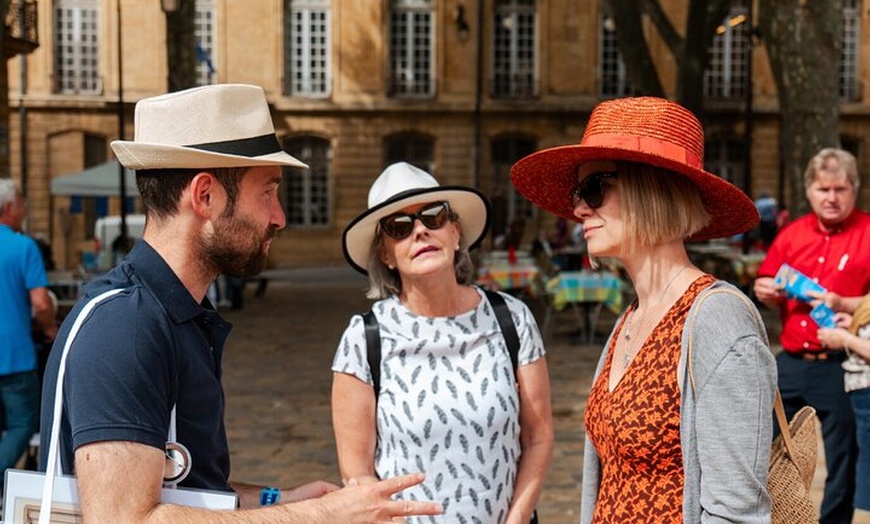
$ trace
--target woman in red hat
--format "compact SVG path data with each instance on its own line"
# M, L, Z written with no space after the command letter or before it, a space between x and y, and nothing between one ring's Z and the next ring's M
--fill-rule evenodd
M689 261L685 241L725 237L751 229L759 220L753 203L738 188L703 169L703 131L697 119L681 106L663 99L642 97L606 101L595 108L580 144L549 149L525 157L512 167L512 180L521 193L545 210L582 223L590 256L617 259L630 277L638 297L619 318L602 354L585 411L586 441L580 523L770 522L771 502L766 489L775 389L775 366L757 310L734 287L703 272Z

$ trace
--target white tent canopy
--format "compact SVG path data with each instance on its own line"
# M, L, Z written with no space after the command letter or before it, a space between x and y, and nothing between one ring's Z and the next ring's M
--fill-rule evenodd
M51 180L51 195L79 196L120 196L119 162L113 160L84 170L76 173L56 177ZM139 196L135 181L134 172L125 168L125 196L130 197Z

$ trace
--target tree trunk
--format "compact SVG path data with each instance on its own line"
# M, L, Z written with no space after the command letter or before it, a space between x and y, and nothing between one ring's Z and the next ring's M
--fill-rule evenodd
M702 119L704 95L704 74L709 61L709 55L707 51L712 44L716 28L720 25L728 13L730 2L726 0L705 1L693 0L689 5L684 42L678 61L679 67L677 77L677 100L685 107Z
M196 65L195 10L195 0L180 0L179 9L175 12L166 14L167 30L168 87L169 93L197 86Z
M703 77L708 61L707 50L712 42L715 29L727 14L730 0L691 0L682 36L662 8L659 0L607 0L607 6L615 22L619 48L631 85L637 92L648 95L665 97L665 92L650 52L643 28L643 16L646 15L669 49L678 65L676 83L676 97L679 102L700 117L703 109Z
M654 64L644 35L642 19L642 10L635 0L609 0L609 6L615 22L616 32L620 53L625 64L629 84L638 92L647 95L664 97L665 93Z
M765 43L777 87L781 118L780 141L781 172L790 195L789 211L793 218L809 211L804 188L803 175L808 160L824 147L839 145L838 125L839 119L839 88L842 36L842 16L839 2L811 2L807 0L767 0L760 2L759 25L761 36Z

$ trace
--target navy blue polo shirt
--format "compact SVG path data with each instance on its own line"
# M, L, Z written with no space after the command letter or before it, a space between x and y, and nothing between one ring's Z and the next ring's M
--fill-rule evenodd
M96 306L82 326L69 351L64 389L60 455L64 473L73 473L74 449L87 444L104 441L134 441L164 450L173 406L177 406L177 440L191 450L192 471L180 486L229 491L230 460L224 421L224 396L220 381L222 351L231 326L212 309L207 300L197 303L159 254L141 239L121 264L84 287L85 295L67 317L54 344L46 369L42 402L40 464L46 464L59 360L71 326L79 312L90 299L112 289L124 290Z

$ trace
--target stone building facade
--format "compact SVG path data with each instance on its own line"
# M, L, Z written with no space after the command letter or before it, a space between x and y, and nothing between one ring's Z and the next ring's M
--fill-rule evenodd
M253 83L266 89L278 134L288 151L312 165L311 171L287 171L282 193L289 224L273 244L272 265L283 267L344 264L339 240L346 224L365 208L368 188L380 171L391 161L408 160L431 171L441 183L477 186L493 199L493 236L503 235L512 223L524 226L523 238L528 243L539 229L551 230L553 217L535 210L513 192L507 171L516 159L537 149L578 142L591 109L602 99L629 94L610 21L599 0L196 0L199 69L201 83ZM38 4L41 46L29 56L11 59L8 66L10 111L9 142L12 177L26 176L30 208L29 231L50 240L58 266L75 269L83 250L92 249L91 228L97 216L120 212L120 198L51 195L51 180L113 159L108 143L122 134L133 137L133 107L137 100L167 90L166 17L158 0L44 0ZM719 59L709 72L706 115L708 168L744 187L753 198L764 192L781 197L777 152L778 120L774 87L762 46L750 47L747 29L737 24L718 37L713 51ZM851 0L853 69L844 72L843 137L857 154L862 171L870 172L866 143L870 134L867 89L859 58L870 53L870 38L863 36L870 25L859 0ZM747 57L752 62L753 127L749 170L746 161ZM663 44L653 40L653 52L669 93L673 91L674 65ZM674 20L683 20L686 1L663 1ZM733 14L746 10L746 0L735 0Z

